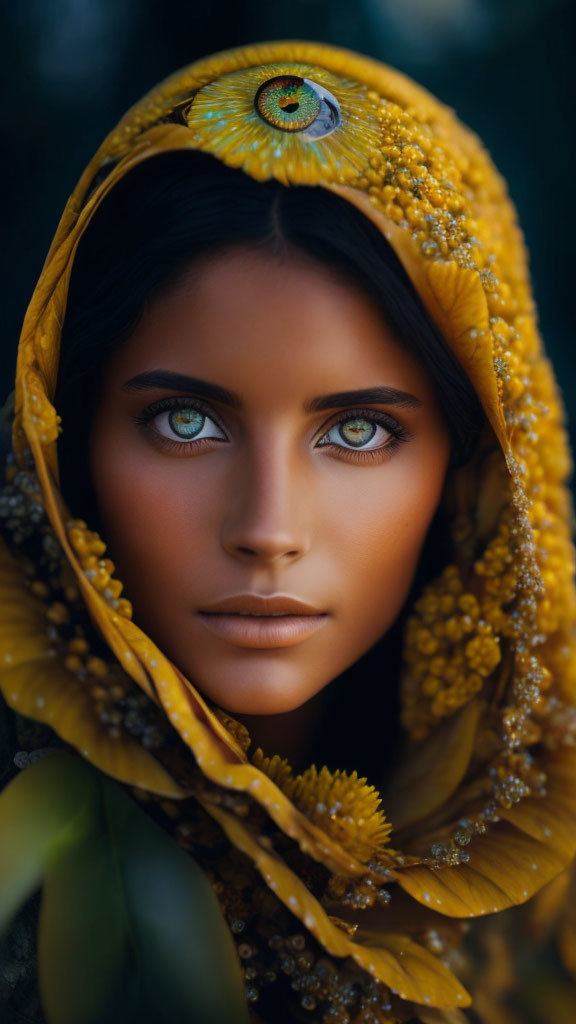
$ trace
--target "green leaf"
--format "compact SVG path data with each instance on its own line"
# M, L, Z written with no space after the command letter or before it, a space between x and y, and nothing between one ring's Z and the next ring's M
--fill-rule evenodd
M248 1024L248 1015L241 973L232 937L208 880L195 862L112 781L83 760L59 750L21 772L0 795L0 928L5 928L22 903L44 881L39 940L39 977L44 1013L51 1024Z
M0 934L7 928L13 916L23 903L40 884L49 863L82 829L82 809L94 799L94 786L93 773L83 762L64 753L58 752L43 758L16 776L0 794Z
M241 973L233 940L209 882L190 856L146 816L116 785L94 770L95 789L91 807L74 839L51 863L46 878L40 920L39 962L41 996L48 1024L248 1024L248 1015Z

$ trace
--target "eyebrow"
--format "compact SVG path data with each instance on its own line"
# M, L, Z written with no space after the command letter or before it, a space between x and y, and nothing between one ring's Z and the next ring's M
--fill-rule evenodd
M156 389L165 389L179 391L203 397L237 409L242 408L242 401L239 395L218 385L190 376L167 370L154 370L141 373L131 378L122 385L122 391L135 392ZM422 405L421 400L410 393L391 387L381 386L333 393L315 397L306 402L304 408L306 412L314 412L343 407L351 407L363 404L384 404L407 408L415 408Z

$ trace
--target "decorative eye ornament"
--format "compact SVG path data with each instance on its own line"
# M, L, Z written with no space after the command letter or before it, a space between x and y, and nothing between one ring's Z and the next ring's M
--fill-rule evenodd
M292 183L316 185L320 182L333 181L342 184L352 183L365 174L371 158L380 153L382 146L382 113L365 86L349 78L339 77L316 65L288 61L239 69L206 82L180 107L179 116L191 131L194 146L216 156L230 166L242 168L259 182L274 178L287 185Z
M341 123L340 107L335 97L326 89L307 78L283 75L274 77L264 82L257 90L254 102L256 111L265 122L281 131L296 133L313 140L323 138L335 131Z

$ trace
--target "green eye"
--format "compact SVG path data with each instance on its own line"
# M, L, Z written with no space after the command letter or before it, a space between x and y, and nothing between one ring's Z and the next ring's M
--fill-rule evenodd
M308 138L322 138L335 130L340 123L340 112L338 103L334 96L321 86L308 79L295 76L277 76L263 83L258 90L255 97L255 109L265 122L282 131L303 133Z
M338 430L341 437L346 443L354 447L361 447L373 439L377 428L376 424L369 421L363 418L357 418L348 420L339 425Z
M196 410L191 408L183 408L169 413L168 419L170 426L176 434L187 439L194 438L200 433L204 426L206 418L203 414Z

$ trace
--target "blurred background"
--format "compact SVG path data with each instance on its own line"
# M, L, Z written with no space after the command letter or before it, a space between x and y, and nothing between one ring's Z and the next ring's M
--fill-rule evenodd
M295 38L331 42L371 55L406 72L451 106L480 135L509 184L530 252L535 295L545 344L557 370L567 408L573 445L576 441L576 363L573 297L576 290L573 228L570 222L574 206L574 86L575 0L219 0L2 0L0 11L1 67L6 76L0 117L5 161L2 298L4 338L0 351L0 402L12 386L17 340L24 312L66 199L98 144L128 107L159 80L181 66L205 54L248 42Z

